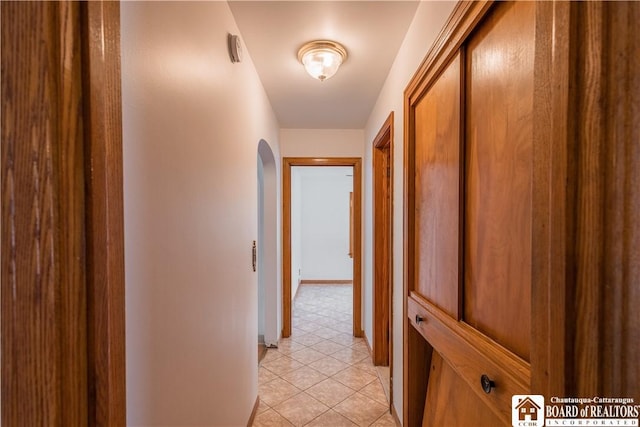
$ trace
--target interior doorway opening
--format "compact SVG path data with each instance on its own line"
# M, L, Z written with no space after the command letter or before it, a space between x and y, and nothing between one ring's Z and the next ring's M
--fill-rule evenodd
M351 248L345 246L344 251L350 252L353 259L351 266L353 287L352 310L353 316L351 335L358 337L362 336L361 315L361 179L361 158L283 158L283 269L282 273L283 279L282 318L283 322L282 337L291 337L292 329L292 301L299 284L304 279L299 276L312 272L301 271L296 259L292 259L293 229L295 219L292 216L292 172L294 167L305 166L311 166L334 167L347 166L352 168L352 185L353 191L352 202L350 206L352 222L350 229L350 242ZM335 279L312 278L316 280L341 280Z
M258 276L258 336L259 356L264 353L264 348L277 345L279 337L278 314L280 310L280 290L278 284L278 269L277 256L278 252L277 181L275 157L268 143L260 139L257 152L258 236L256 244L257 258L256 268Z

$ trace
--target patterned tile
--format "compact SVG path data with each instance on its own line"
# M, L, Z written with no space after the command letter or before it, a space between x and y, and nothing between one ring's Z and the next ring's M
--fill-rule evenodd
M329 378L313 386L306 390L306 393L312 396L327 405L332 407L339 403L356 392L354 390L333 379Z
M306 333L313 332L321 328L321 325L320 325L315 322L310 322L302 321L298 326L298 328Z
M330 410L316 418L305 426L314 427L357 427L357 425L338 413L332 410Z
M334 353L330 356L341 361L345 363L351 364L355 364L361 361L369 356L369 354L365 352L356 350L352 348L345 348Z
M335 374L348 367L349 365L345 363L333 358L331 356L327 356L323 358L308 365L326 375L330 376Z
M360 390L360 394L361 393L371 398L376 401L385 405L388 405L388 401L385 393L380 381L373 381L367 385Z
M272 409L268 409L268 410L260 414L258 414L254 420L253 427L289 427L293 425L279 414Z
M387 412L375 421L372 425L372 427L399 427L391 413Z
M311 421L315 418L329 409L328 407L312 397L304 393L300 393L276 406L274 408L278 413L284 417L295 426L302 426Z
M279 342L278 347L278 352L279 352L285 355L291 354L293 352L301 350L307 347L305 345L297 342L291 341L291 339L284 339Z
M321 327L313 332L315 336L316 335L320 337L325 339L329 339L338 335L340 333L336 331L336 330L325 327Z
M277 378L265 384L259 385L258 389L260 398L268 406L272 407L292 397L300 392L299 389L281 378Z
M261 366L258 371L258 382L259 384L263 384L268 382L278 377L278 376L267 369Z
M299 362L286 356L282 357L270 362L262 363L262 366L266 368L270 371L278 375L282 375L286 373L302 367L304 365Z
M364 341L360 341L355 343L351 346L352 349L360 351L367 353L369 353L369 349L367 345Z
M368 357L353 365L351 366L353 366L375 376L378 374L376 368L373 364L370 357Z
M357 342L358 342L358 338L356 338L350 335L351 334L345 334L343 333L331 338L331 340L339 344L346 346L350 346Z
M323 340L324 339L320 337L311 333L306 334L297 336L292 336L291 339L296 342L302 344L306 346L310 346L319 342Z
M354 367L349 367L332 376L332 378L341 383L355 390L359 390L378 378L361 370Z
M280 340L277 349L269 349L260 364L258 374L260 402L253 426L279 426L346 427L375 425L381 427L395 426L393 417L388 413L388 404L376 369L371 362L370 354L364 339L352 337L352 285L304 285L300 287L293 305L292 337Z
M266 363L277 359L283 356L283 354L275 349L268 349L266 353L261 362L262 363Z
M259 414L266 411L270 409L270 408L262 399L259 401L259 405L256 413Z
M311 348L306 348L292 353L288 356L302 363L307 364L311 363L317 360L322 359L325 355Z
M303 366L303 367L294 371L288 373L281 376L281 378L287 381L303 391L310 387L322 381L328 377L318 371L307 366Z
M333 409L357 424L367 426L377 420L387 409L387 407L359 393L355 393L334 407Z
M313 349L326 355L329 355L337 351L341 350L346 347L330 340L325 340L311 346Z

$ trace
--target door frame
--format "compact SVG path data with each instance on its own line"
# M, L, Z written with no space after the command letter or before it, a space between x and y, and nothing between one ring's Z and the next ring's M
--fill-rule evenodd
M372 361L374 365L389 366L390 377L389 392L389 404L393 408L393 289L394 285L393 276L393 183L394 169L393 165L394 135L394 112L391 111L373 141L372 169L373 173L373 293L372 313L373 319ZM385 329L388 335L386 340L384 336Z
M282 333L283 338L290 337L292 332L291 275L291 167L296 166L352 166L353 170L354 216L353 239L353 337L363 337L361 313L362 309L362 294L361 283L362 279L361 262L362 254L361 225L362 219L361 215L362 195L361 158L341 157L333 158L299 157L284 157L282 173L283 180L282 197L283 208L282 213L282 320L283 324Z
M373 301L373 326L372 357L374 365L392 366L392 325L393 275L393 151L394 114L392 110L373 141L373 154L372 158L373 168ZM385 340L385 332L389 336Z
M2 198L11 202L2 206L2 319L2 423L36 425L126 425L124 253L120 45L120 6L118 2L95 1L83 3L63 2L6 3L2 7L3 110L12 112L2 116ZM35 21L43 25L27 25Z

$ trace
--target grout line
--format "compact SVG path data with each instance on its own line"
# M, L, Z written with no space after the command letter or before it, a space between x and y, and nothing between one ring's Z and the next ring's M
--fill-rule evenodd
M352 317L345 320L337 320L338 316L342 319L349 314L340 310L339 305L346 299L347 294L334 298L322 297L327 291L331 292L328 285L322 285L322 290L316 292L312 286L296 297L293 306L296 311L294 323L309 322L314 329L307 331L294 326L298 338L307 335L321 340L309 345L297 341L295 335L286 340L290 343L295 343L296 349L292 351L290 346L284 354L282 345L271 351L277 351L282 355L271 362L276 362L284 357L295 361L301 365L297 368L283 373L278 374L259 364L262 367L275 376L275 377L263 384L279 379L299 390L292 396L278 403L279 405L303 393L308 397L324 405L328 408L305 423L310 423L327 413L333 411L354 423L359 424L344 413L334 410L337 406L356 395L367 398L376 404L385 405L360 391L377 381L384 391L379 371L374 367L375 375L357 365L367 361L367 357L350 363L333 356L337 353L348 349L354 352L371 353L367 347L365 350L353 348L363 342L362 338L350 338L347 342L345 338L340 342L333 340L343 336L350 336L350 332L343 331L347 328L351 328ZM327 379L330 379L351 391L348 395L333 405L326 404L306 391ZM303 368L307 367L322 374L325 378L303 389L282 377ZM361 372L374 377L374 379L358 389L353 388L339 381L335 377L349 368L354 368L356 372ZM343 368L329 375L310 365L319 360L331 360L345 364ZM290 355L308 349L313 350L321 355L320 359L306 363L297 360ZM312 347L323 342L331 343L337 345L339 349L327 354ZM293 424L294 423L273 407L265 403L266 410L271 409L286 421ZM316 334L319 330L323 333L336 332L331 337L326 338ZM312 304L306 303L304 299L317 299L316 303ZM369 424L374 423L386 415L386 411ZM353 298L350 292L348 296Z

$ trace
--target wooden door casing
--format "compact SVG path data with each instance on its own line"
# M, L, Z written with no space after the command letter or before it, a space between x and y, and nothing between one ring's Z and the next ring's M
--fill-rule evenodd
M1 7L2 29L2 355L2 425L79 425L125 426L125 363L124 282L121 133L119 2L3 2Z
M352 230L353 282L353 335L357 337L363 336L361 313L362 299L362 207L362 162L361 158L304 158L284 157L282 165L282 256L282 338L290 337L292 330L292 306L291 283L291 168L295 166L353 166L353 225Z
M372 357L374 365L391 366L392 340L392 305L393 283L393 231L393 149L394 115L392 111L373 140L373 187L374 207L373 211L374 239L373 249L374 271L373 296L373 328Z

